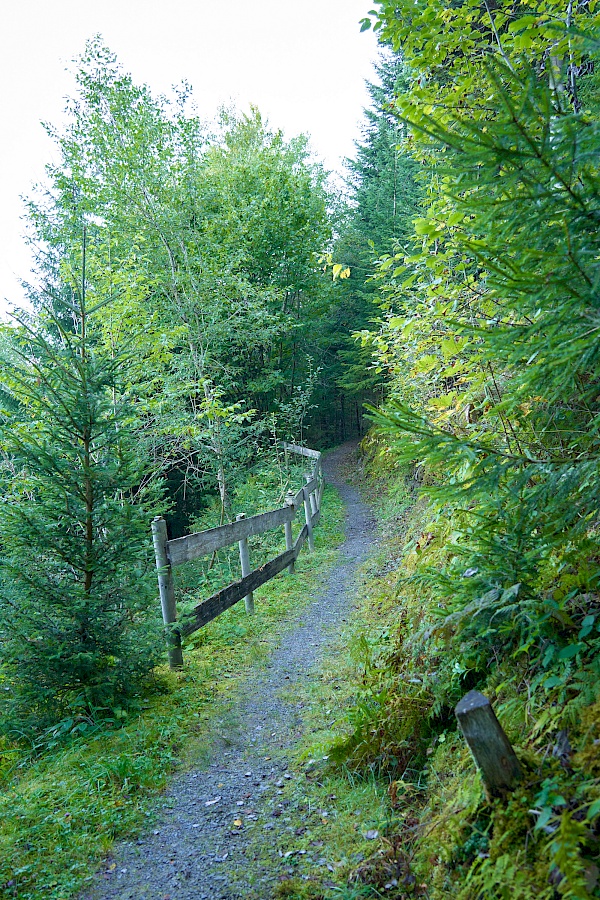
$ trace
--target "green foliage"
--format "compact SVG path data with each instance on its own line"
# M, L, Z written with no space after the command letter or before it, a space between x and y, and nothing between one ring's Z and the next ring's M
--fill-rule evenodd
M588 609L600 575L596 562L598 345L593 323L598 265L596 210L600 193L594 154L600 142L597 117L569 103L560 72L544 71L528 59L520 42L511 57L512 36L524 23L511 23L502 52L494 54L483 37L475 45L483 57L476 86L449 34L446 53L431 71L436 91L448 91L441 73L451 71L463 102L454 113L425 106L426 88L419 84L401 102L425 154L435 154L436 172L427 217L415 223L423 245L409 257L387 259L380 269L392 313L379 340L379 359L393 367L393 400L378 420L393 436L401 456L436 475L428 489L440 515L453 515L454 534L447 546L449 560L442 574L422 572L417 577L437 593L446 626L458 627L464 639L476 642L478 655L500 638L512 651L542 655L546 688L557 687L566 668L594 682L598 646ZM431 48L424 23L417 37L394 25L406 53L415 46ZM587 21L587 35L571 41L572 58L580 59L593 44L594 27ZM406 384L406 362L413 380Z
M6 333L2 371L2 645L5 706L24 733L36 729L84 729L100 716L115 717L155 662L156 622L146 614L153 587L148 571L147 519L158 485L164 485L171 536L180 535L195 518L231 519L248 480L258 487L252 467L267 456L278 463L278 442L283 438L305 441L317 392L328 395L323 363L328 344L322 333L336 289L317 262L332 240L325 172L311 157L305 137L288 140L268 127L255 108L246 115L224 110L210 130L189 107L189 89L183 86L170 101L135 83L97 36L76 63L76 94L68 100L65 129L47 128L57 147L56 162L47 167L47 181L29 202L30 237L37 264L37 284L29 289L34 314ZM218 560L212 560L207 583L220 572Z
M591 223L599 194L595 166L587 162L598 142L596 121L557 102L546 79L521 65L519 77L500 61L484 68L486 103L497 103L496 115L484 123L474 122L427 119L427 138L446 149L435 164L439 180L427 219L417 223L423 249L404 259L390 257L382 266L391 312L379 339L380 362L393 368L393 399L379 419L401 457L427 473L427 492L433 500L431 532L444 548L443 559L423 560L411 580L431 598L432 616L422 637L429 636L428 659L445 643L460 677L457 681L443 664L433 710L454 704L466 686L489 684L489 671L502 667L505 680L525 678L537 741L549 741L558 728L577 729L579 714L597 695L598 636L593 613L598 584L596 517L597 504L597 343L592 325L597 262L596 233ZM523 851L528 825L517 828L515 807L508 816L494 818L494 853L463 871L461 897L504 896L507 889L523 896L553 895L548 876L564 896L589 896L587 832L565 809L552 842L539 841ZM572 803L575 779L567 782L568 803ZM552 802L545 814L556 816Z
M360 868L377 886L384 860L394 847L402 848L405 881L432 898L452 896L470 900L507 897L507 886L518 897L596 896L595 880L599 813L598 702L585 708L583 696L590 686L574 686L559 696L539 686L545 670L535 652L510 654L510 634L487 644L477 611L470 610L471 631L463 624L458 628L440 607L441 597L433 578L422 580L423 569L438 572L449 563L452 522L432 519L433 509L422 501L406 512L407 489L412 485L406 470L386 471L387 446L369 439L372 462L367 465L379 518L383 523L382 542L364 577L360 600L369 617L367 634L353 643L354 672L346 678L351 681L353 702L347 704L327 752L358 778L381 772L390 784L386 853L378 852ZM488 803L472 759L457 728L452 706L474 685L491 697L501 722L518 753L525 775L522 786L505 802Z
M100 278L111 282L112 302L103 315L106 343L118 345L134 322L137 326L137 357L128 374L140 398L147 450L168 469L198 487L217 489L226 508L229 484L239 466L252 459L255 446L267 433L271 414L280 414L282 431L288 427L287 407L319 369L324 350L314 336L330 308L332 287L317 264L318 255L327 248L331 236L325 173L310 157L305 137L286 141L281 133L270 129L254 107L246 116L225 110L210 130L189 107L189 90L179 91L172 102L133 82L98 38L90 42L77 67L77 96L68 103L68 124L63 132L49 130L57 145L60 162L48 169L49 188L29 203L33 237L54 298L62 296L64 279L59 262L71 241L72 219L87 213L93 218L88 264ZM214 416L205 404L218 400L220 412Z
M412 219L417 213L421 190L417 180L419 166L409 153L406 146L407 130L395 111L395 93L406 85L408 72L401 56L383 47L376 67L377 83L367 85L372 104L366 109L361 141L357 143L355 159L348 160L347 207L341 217L333 256L349 269L350 275L338 285L338 301L331 317L330 332L333 371L337 386L352 400L361 406L367 401L373 402L381 397L382 377L372 362L370 347L358 345L352 333L368 329L376 315L377 287L372 281L376 260L381 254L390 252L399 245L404 247L412 231ZM362 412L358 431L362 430Z
M3 409L0 436L2 455L2 493L0 511L2 530L0 625L2 646L2 714L5 729L15 737L26 736L52 726L52 733L82 731L103 717L117 717L139 690L141 679L150 672L158 657L156 616L148 613L154 590L148 577L148 503L152 498L145 461L139 457L131 429L128 398L122 391L121 372L126 363L124 353L105 355L94 336L94 322L84 295L85 285L68 309L74 325L67 331L49 308L21 322L20 328L6 330L12 352L1 360Z
M412 221L418 211L420 192L418 182L418 164L410 154L407 144L408 132L406 125L398 116L395 104L396 96L407 90L410 73L401 55L392 51L390 47L381 47L378 63L375 68L379 82L367 84L372 105L364 112L365 120L362 131L362 140L356 145L356 157L348 162L352 209L350 221L350 231L354 241L372 263L373 258L391 250L397 244L404 245L412 236Z
M523 739L538 752L563 728L585 748L591 737L579 730L580 715L597 699L600 642L595 614L600 575L598 559L598 393L600 369L596 319L599 251L597 222L600 193L597 160L600 138L596 82L590 76L598 49L598 18L593 4L563 7L552 1L521 6L433 1L420 5L382 2L376 20L383 36L399 50L413 70L409 90L398 95L396 104L413 137L414 153L433 169L425 215L416 221L413 249L384 256L379 269L385 318L378 334L370 335L380 367L390 373L389 403L373 416L397 457L414 466L430 499L428 535L406 589L428 597L428 608L415 637L393 657L403 673L436 667L436 682L430 683L431 715L443 718L467 687L486 686L507 699L506 713L527 726ZM588 832L578 816L575 784L582 771L562 781L562 801L539 798L554 837L529 844L524 804L534 805L530 794L493 818L489 859L470 861L452 887L462 897L592 896ZM538 777L547 775L549 765L537 757ZM527 698L517 696L516 684L527 685Z

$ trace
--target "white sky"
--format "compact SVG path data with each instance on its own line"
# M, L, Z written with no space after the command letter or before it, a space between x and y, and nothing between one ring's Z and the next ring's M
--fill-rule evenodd
M98 32L137 82L146 82L155 93L166 92L184 78L194 87L194 98L201 115L212 116L220 104L232 100L244 111L253 102L274 128L281 128L290 137L301 132L310 134L313 149L330 169L340 169L343 157L351 155L368 98L363 80L373 78L372 64L376 57L376 40L371 31L360 34L358 21L369 9L368 0L219 0L101 0L92 3L70 0L5 0L2 18L2 51L0 55L0 120L3 129L0 146L0 309L22 301L19 277L27 278L31 266L23 238L21 195L27 195L33 183L43 178L45 163L53 159L53 147L39 122L62 123L64 98L74 91L73 77L65 70L82 51L86 40Z

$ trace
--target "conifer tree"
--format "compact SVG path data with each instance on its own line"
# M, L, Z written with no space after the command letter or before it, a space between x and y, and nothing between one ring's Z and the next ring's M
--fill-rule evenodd
M41 304L36 314L20 317L19 326L4 330L8 346L0 361L2 416L0 431L2 466L0 585L0 623L5 691L1 694L3 725L17 736L61 723L65 731L85 727L100 717L120 716L157 660L158 617L152 604L154 587L149 567L148 502L151 496L148 467L138 453L131 415L122 387L127 361L123 348L111 354L104 352L95 332L95 304L87 302L85 273L56 314L56 302Z
M351 230L364 253L369 247L373 251L368 259L390 251L398 243L406 244L413 236L412 221L417 214L420 192L417 182L418 164L408 150L406 142L409 133L406 124L397 116L396 97L408 89L409 71L400 54L385 46L380 52L379 61L375 68L378 81L366 84L372 103L364 112L365 120L355 158L347 162L353 209Z
M401 56L387 47L382 47L376 69L377 81L367 84L372 104L366 109L361 141L356 144L356 158L347 161L349 196L347 209L335 248L335 258L350 269L350 277L339 285L340 302L331 320L329 357L336 370L337 385L347 396L347 406L354 404L361 420L363 403L381 398L383 379L372 363L370 348L362 346L354 337L355 333L368 329L377 311L379 291L372 281L376 260L384 253L390 253L399 246L406 247L412 236L412 221L418 212L421 190L418 180L419 166L406 147L407 129L398 117L395 102L396 95L407 88L408 71Z

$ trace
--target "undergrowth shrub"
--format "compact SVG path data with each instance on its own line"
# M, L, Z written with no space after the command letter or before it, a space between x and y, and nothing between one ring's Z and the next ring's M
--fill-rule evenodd
M598 896L597 777L580 764L593 745L600 678L600 557L598 539L599 480L600 350L597 333L600 246L598 227L600 122L597 65L600 42L600 17L587 3L564 7L554 0L520 9L507 0L490 4L382 0L368 17L414 69L412 84L396 95L396 108L411 133L410 152L434 169L423 217L415 221L415 242L380 260L382 322L371 338L377 365L389 373L387 402L372 413L385 448L380 467L391 457L414 468L429 506L421 532L403 556L398 596L411 621L410 634L399 628L397 647L385 665L388 683L395 673L398 694L426 689L430 700L429 725L434 738L425 770L432 802L443 793L428 767L438 761L437 778L449 783L448 761L437 744L454 729L452 708L464 691L476 687L488 693L523 760L529 756L522 792L490 810L486 852L429 861L438 872L434 895L473 898ZM415 844L415 867L425 872L426 829L452 843L435 818L433 804L422 816L423 831ZM441 802L449 821L458 821L459 784ZM472 826L482 810L471 809L464 821Z
M419 501L407 517L404 500L414 489L413 472L397 467L389 476L377 455L382 439L367 442L366 473L375 471L373 487L386 547L365 588L374 607L386 606L388 625L358 638L353 649L357 700L346 716L344 736L337 739L330 752L335 762L359 773L374 772L388 782L392 814L388 838L399 845L416 895L482 900L486 898L596 897L600 818L599 714L594 636L582 655L560 650L588 639L591 613L585 597L561 603L549 594L521 599L518 591L486 585L480 598L473 599L479 573L469 571L469 559L456 560L457 521L435 506ZM453 706L472 687L483 691L492 699L502 723L519 756L524 773L523 783L506 804L488 801L470 755L456 726ZM363 877L378 885L379 855L361 869ZM463 601L448 609L450 588L459 578ZM418 885L427 884L429 893L419 893Z

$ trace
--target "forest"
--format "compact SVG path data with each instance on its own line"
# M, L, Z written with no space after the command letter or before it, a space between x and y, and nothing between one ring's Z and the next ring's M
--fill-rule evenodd
M209 758L216 734L229 749L228 717L244 675L274 652L293 610L309 619L309 598L343 563L344 491L328 485L316 550L292 576L268 584L251 621L233 609L183 645L190 669L168 672L150 534L151 517L164 514L171 539L275 508L303 477L280 450L284 440L334 455L353 442L343 478L360 491L379 527L351 589L355 617L324 651L323 668L296 693L306 726L289 753L275 796L276 860L247 826L246 858L261 861L256 880L213 897L312 900L370 897L482 900L600 898L600 552L600 81L600 20L594 0L422 0L379 0L357 26L378 33L379 57L359 140L341 189L310 150L308 136L289 139L254 109L224 108L212 123L198 117L187 84L166 98L135 82L99 36L80 55L65 128L46 127L55 145L55 158L27 205L27 239L36 257L27 302L0 335L0 896L30 900L79 896L119 842L145 833L172 775ZM488 696L518 758L519 783L500 797L487 789L456 722L455 707L471 689ZM196 601L235 577L233 554L218 552L178 581L181 603ZM85 897L210 897L160 885L150 894L97 893ZM262 562L274 544L261 536L251 550ZM245 809L234 819L233 835L245 834Z

